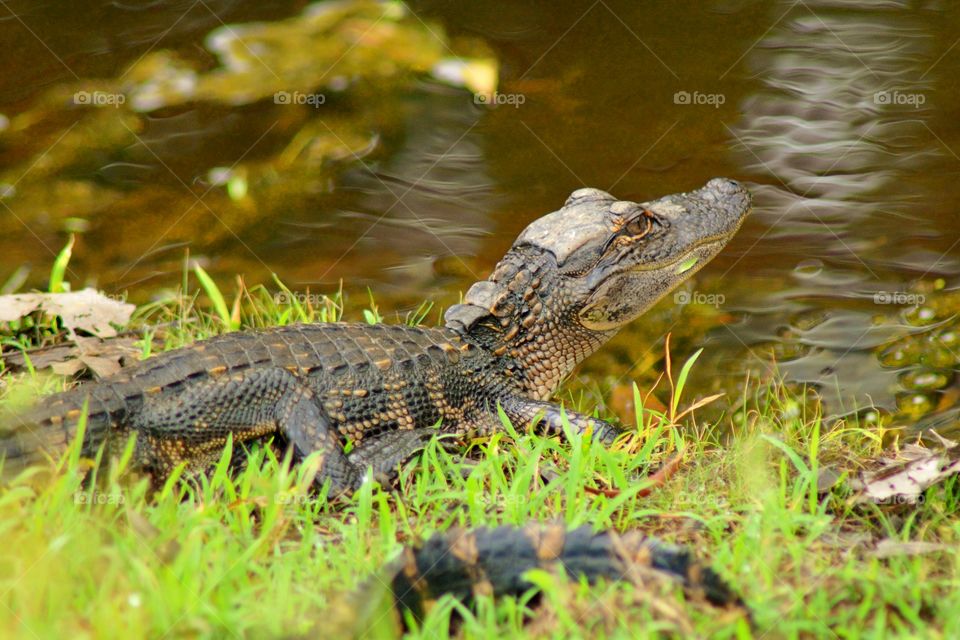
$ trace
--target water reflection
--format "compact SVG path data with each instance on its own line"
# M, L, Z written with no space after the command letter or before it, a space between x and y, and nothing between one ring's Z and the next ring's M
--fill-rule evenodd
M926 212L936 194L926 193L917 177L940 161L942 155L928 123L934 108L934 73L927 73L935 61L929 18L906 2L781 2L770 9L773 16L782 16L750 55L750 66L760 86L743 104L744 118L733 131L741 163L761 181L756 187L757 214L769 228L755 252L772 256L785 245L798 262L782 278L782 285L765 297L776 301L773 313L760 313L750 304L751 320L733 329L733 339L757 348L765 340L792 342L798 345L779 366L789 379L818 386L832 412L843 413L868 401L888 410L895 410L898 370L877 367L874 349L911 330L897 317L912 276L924 276L931 263L928 256L916 250L939 231ZM797 323L821 309L815 325L801 329ZM937 272L956 272L955 261L941 262ZM780 267L784 260L772 258L769 271Z
M325 217L320 230L315 225L290 223L291 249L304 250L319 243L332 232L340 237L337 246L327 245L334 256L347 261L361 259L371 275L358 275L355 283L370 284L394 297L410 297L411 293L436 284L437 264L453 263L454 272L477 280L480 267L472 257L480 250L482 237L491 233L493 222L490 217L499 200L488 172L480 131L476 128L484 113L462 91L432 84L422 87L422 92L398 104L403 115L398 127L398 140L386 141L393 151L380 161L363 162L343 174L325 209L336 212ZM330 288L342 271L334 264L321 271L311 283Z
M158 46L126 60L126 49L117 52L124 63L113 77L94 79L68 79L47 89L9 118L0 152L10 164L0 170L5 207L20 233L0 236L0 251L11 265L35 261L38 247L23 243L23 236L38 240L48 259L65 240L57 235L84 221L71 276L87 273L113 292L128 290L140 301L146 289L176 286L185 246L219 278L243 272L251 282L268 282L275 270L294 288L318 283L331 290L345 274L370 273L350 284L379 281L390 268L412 259L402 286L422 299L428 257L476 253L476 237L488 230L485 216L492 203L474 128L481 113L468 92L429 82L431 69L452 52L443 30L393 4L356 0L311 4L297 17L216 27L178 52ZM470 55L482 46L462 46L462 59L476 72L463 83L480 92L482 80L495 81L496 67Z

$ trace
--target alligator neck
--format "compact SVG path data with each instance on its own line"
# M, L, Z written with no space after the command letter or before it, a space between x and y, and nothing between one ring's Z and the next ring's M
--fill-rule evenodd
M546 400L554 393L563 379L583 360L594 352L615 333L589 330L580 324L558 277L556 263L550 255L527 248L513 249L502 259L488 279L474 284L465 295L463 303L450 308L445 316L447 327L458 333L467 341L491 353L503 373L514 380L528 396Z

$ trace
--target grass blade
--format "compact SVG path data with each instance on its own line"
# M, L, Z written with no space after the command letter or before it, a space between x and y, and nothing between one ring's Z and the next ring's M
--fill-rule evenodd
M75 240L75 236L71 234L67 244L58 254L52 266L49 280L48 289L49 293L59 293L69 291L69 285L65 280L65 274L72 255L72 251Z
M675 416L678 405L689 374L693 365L703 352L703 347L694 353L684 364L677 379L675 388L671 398L671 415Z
M198 264L194 265L195 274L205 292L213 304L216 314L227 328L231 331L239 330L239 322L235 320L223 296L215 282L203 268Z

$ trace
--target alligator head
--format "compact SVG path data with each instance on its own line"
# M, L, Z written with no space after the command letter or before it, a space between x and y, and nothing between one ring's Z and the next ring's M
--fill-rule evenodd
M445 317L448 327L470 341L505 358L525 387L543 397L551 395L560 381L579 362L713 258L734 235L751 206L750 194L738 182L717 177L700 189L641 203L621 201L598 189L575 190L562 208L533 222L522 233L488 279L471 286L462 304L451 307Z

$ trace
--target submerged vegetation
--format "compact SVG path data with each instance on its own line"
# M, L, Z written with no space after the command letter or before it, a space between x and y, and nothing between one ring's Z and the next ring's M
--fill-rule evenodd
M478 38L449 37L438 23L423 21L399 2L352 0L315 4L283 20L219 26L192 46L174 49L152 48L127 60L120 57L115 77L78 77L43 88L21 112L0 117L0 201L41 244L29 245L14 224L0 238L0 249L9 264L35 264L38 249L58 233L77 233L78 245L97 247L80 258L86 271L144 298L144 283L160 274L176 274L179 250L186 243L222 277L240 271L264 280L270 276L264 258L307 280L326 266L287 260L289 254L264 232L280 222L297 225L299 250L332 257L354 239L354 228L311 234L315 210L348 207L333 193L335 182L346 170L365 170L387 158L387 141L408 136L412 92L428 77L446 90L485 96L496 89L498 66L489 49ZM230 241L242 239L238 250L223 251ZM408 232L433 238L414 224ZM191 121L190 109L200 109L203 115ZM27 272L16 277L38 284Z
M959 505L954 479L926 491L919 503L908 505L853 504L839 482L824 490L825 470L852 471L883 448L876 431L851 424L824 425L817 408L772 379L749 381L741 398L723 398L726 410L715 421L696 420L695 411L717 398L695 398L686 384L698 353L677 367L666 350L663 377L654 388L633 389L635 406L645 407L627 435L610 449L568 433L569 442L512 430L470 443L465 451L452 453L436 438L419 458L403 466L394 488L369 484L352 497L329 501L311 490L311 459L290 470L269 446L254 446L245 469L231 473L229 448L208 477L173 477L156 491L128 465L130 452L83 480L91 465L74 447L49 475L29 469L0 488L0 523L5 547L0 552L0 632L5 636L259 637L269 635L329 637L365 628L380 638L394 632L396 621L375 604L386 588L375 576L404 544L456 525L473 527L548 521L622 530L637 528L692 548L737 588L750 607L753 621L686 598L678 586L658 583L587 586L542 573L531 576L542 596L480 601L474 610L443 598L411 637L561 636L656 637L665 634L723 637L882 637L893 629L904 635L957 636ZM142 356L230 330L298 322L341 320L341 296L296 295L277 282L279 294L260 287L225 296L208 275L194 270L208 304L192 294L138 308L131 326L145 330L137 344ZM27 368L1 377L4 404L17 405L28 391L61 389L65 379ZM19 335L16 345L56 341L58 328L52 323ZM390 321L435 322L433 311L426 305L415 315ZM368 309L353 320L380 321L381 313L371 297ZM583 412L595 408L574 400L571 404Z

